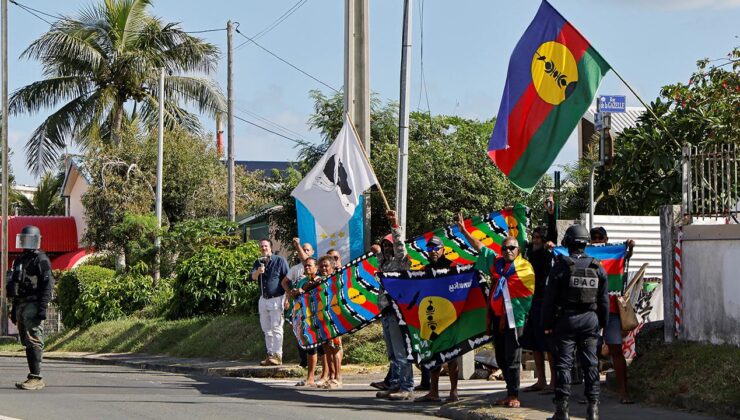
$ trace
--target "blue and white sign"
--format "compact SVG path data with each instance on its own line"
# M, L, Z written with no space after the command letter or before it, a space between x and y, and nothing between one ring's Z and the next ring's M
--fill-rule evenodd
M603 112L626 112L626 97L623 95L604 95L599 97L598 104L598 111Z

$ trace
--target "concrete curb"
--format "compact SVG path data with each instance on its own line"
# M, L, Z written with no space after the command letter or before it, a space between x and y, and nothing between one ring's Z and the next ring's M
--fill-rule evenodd
M157 356L142 354L118 353L105 354L89 353L58 353L52 352L44 355L45 359L88 363L102 365L112 365L173 373L196 375L231 377L258 378L289 378L300 377L304 375L304 370L297 365L267 366L250 365L237 361L221 361L202 359L187 359L164 356ZM0 352L0 356L17 357L26 357L20 352Z

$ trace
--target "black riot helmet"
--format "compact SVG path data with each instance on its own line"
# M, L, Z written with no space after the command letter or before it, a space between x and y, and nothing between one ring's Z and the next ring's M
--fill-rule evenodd
M28 225L23 227L20 233L16 237L16 248L24 249L29 250L36 250L40 249L41 237L41 233L38 227L32 225Z
M570 250L573 249L584 249L589 241L589 232L585 226L578 224L574 224L567 229L561 243L562 245Z

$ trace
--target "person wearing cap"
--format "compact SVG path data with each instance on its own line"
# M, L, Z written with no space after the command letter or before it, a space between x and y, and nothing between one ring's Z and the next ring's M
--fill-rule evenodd
M623 404L631 404L635 402L630 399L627 389L627 367L622 348L623 336L622 338L621 324L615 295L609 295L609 315L607 324L603 331L603 338L608 347L614 369L620 396L620 402ZM600 226L594 227L590 230L590 236L591 244L596 246L608 244L609 240L606 229ZM627 251L625 255L626 260L632 257L635 240L630 239L624 242L627 247Z
M441 239L437 236L434 236L427 241L426 248L427 258L429 262L424 268L426 271L442 269L451 267L454 263L445 257L445 248ZM415 399L414 402L442 402L439 393L439 379L441 374L442 366L427 371L430 379L429 384L429 392L423 396ZM459 400L457 387L459 368L459 364L457 359L453 359L446 363L450 381L450 392L446 402L454 402ZM424 379L425 369L422 368L422 385L424 385Z
M534 285L535 279L534 270L529 262L520 255L518 238L509 236L504 239L501 247L502 257L497 257L496 253L467 231L463 216L459 213L457 227L467 240L479 253L475 268L491 276L491 289L486 324L487 335L492 335L497 363L501 369L506 383L507 397L496 401L495 405L518 408L521 404L518 398L519 394L522 348L519 340L532 300L522 299L515 309L507 301L510 288L525 285Z
M54 282L52 274L50 260L40 248L41 240L41 231L35 226L30 225L24 227L16 237L16 247L23 249L23 253L13 261L12 273L6 285L7 296L12 299L12 307L10 313L10 320L17 325L20 339L25 348L26 357L29 369L26 381L14 384L19 390L42 390L45 385L41 375L41 367L44 344L43 321L46 320L48 304L51 299Z
M405 341L399 323L398 317L391 305L387 293L379 295L379 305L381 309L383 333L390 365L387 380L370 383L373 387L381 389L376 394L376 398L384 398L392 400L409 400L413 398L413 375L412 366L407 356ZM380 253L376 255L380 272L399 271L405 271L410 269L410 263L404 243L404 235L403 228L398 224L395 211L388 210L387 214L391 227L392 233L380 242Z

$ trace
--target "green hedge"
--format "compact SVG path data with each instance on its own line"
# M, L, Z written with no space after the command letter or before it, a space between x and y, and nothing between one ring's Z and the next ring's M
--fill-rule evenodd
M237 312L244 313L256 313L259 291L257 283L247 279L254 261L261 255L256 242L249 242L232 249L206 245L197 253L177 265L177 275L173 287L173 298L169 318L180 318L204 315L218 315Z
M152 289L152 277L140 273L132 272L116 275L115 271L106 268L95 266L82 266L78 268L62 273L59 277L57 292L57 300L62 316L62 323L68 327L86 327L99 322L117 319L143 309L147 305L161 292ZM165 292L169 284L165 281L161 287Z

